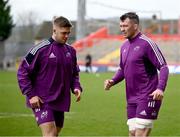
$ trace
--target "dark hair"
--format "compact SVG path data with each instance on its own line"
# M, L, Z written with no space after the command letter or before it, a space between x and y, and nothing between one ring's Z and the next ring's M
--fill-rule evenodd
M59 27L72 27L72 25L70 21L66 18L62 16L58 17L54 17L53 22L53 24Z
M139 19L138 15L134 12L130 12L123 14L120 18L121 21L123 21L128 18L134 22L134 23L139 24Z

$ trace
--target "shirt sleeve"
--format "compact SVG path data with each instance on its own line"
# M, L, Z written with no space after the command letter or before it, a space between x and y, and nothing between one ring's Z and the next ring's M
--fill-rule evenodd
M152 41L150 41L147 47L147 56L148 58L151 62L159 71L159 79L158 83L157 88L163 91L165 90L167 83L169 72L169 71L166 61L161 52L156 43Z
M34 95L35 97L35 93L33 93L32 86L32 80L33 72L35 68L36 67L38 54L36 54L34 55L33 53L29 52L24 58L21 63L18 69L17 74L18 83L20 88L22 92L22 94L26 95L29 98L33 97Z
M79 74L80 70L78 65L77 62L76 52L74 48L73 51L73 69L72 80L71 89L73 93L74 89L79 89L82 93L83 90L80 83Z
M124 73L122 61L122 55L121 53L120 60L119 68L115 74L112 79L114 82L114 84L116 84L120 82L124 79Z

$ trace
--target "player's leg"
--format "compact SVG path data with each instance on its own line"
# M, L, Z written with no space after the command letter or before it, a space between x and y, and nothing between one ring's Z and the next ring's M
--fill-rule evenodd
M90 69L91 74L93 71L92 72L92 67L91 63L89 67Z
M135 119L137 118L130 118L132 119L128 119L127 124L129 127L129 137L135 137L135 126L136 122Z
M57 137L58 135L56 127L54 120L53 122L48 122L40 124L39 126L41 129L43 137Z
M138 137L140 136L145 137L149 136L150 133L152 129L154 120L157 119L158 113L161 105L161 101L153 100L152 97L149 97L143 101L139 102L137 107L136 114L136 136Z
M149 136L150 133L153 126L153 120L146 119L136 118L136 129L135 136L138 137L145 137Z
M136 120L135 122L136 116L136 109L137 105L134 103L128 103L127 106L127 118L128 116L127 124L129 128L129 137L135 137L135 133L136 127L135 128L136 122L135 124Z
M59 135L62 129L62 127L56 127L57 131L58 136Z
M86 62L85 67L85 72L88 73L88 64Z
M35 109L33 109L33 110L37 123L41 129L43 137L53 137L57 136L57 130L55 122L54 115L52 110L46 107L48 106L45 105L41 106L41 108Z
M148 137L151 131L151 129L150 128L146 128L144 129L136 129L136 133L135 136L138 137Z
M64 123L64 112L58 111L54 111L54 115L57 132L57 135L60 133L63 127Z

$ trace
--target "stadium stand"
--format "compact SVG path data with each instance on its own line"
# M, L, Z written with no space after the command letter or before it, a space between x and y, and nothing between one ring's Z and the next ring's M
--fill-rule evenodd
M95 34L97 33L95 32L94 31L93 36L91 33L91 37L88 37L83 40L84 43L82 45L80 51L78 48L78 58L79 64L84 64L84 61L85 57L88 53L92 55L93 61L92 65L98 65L117 66L119 63L119 49L123 41L122 37L119 35L111 35L107 34L108 31L104 28L99 29L97 32L101 32L100 34L100 36ZM157 35L153 34L155 35L149 35L150 39L151 38L156 42L163 53L166 59L168 64L179 64L180 62L180 57L179 59L180 53L180 36L178 35L169 35L165 34Z

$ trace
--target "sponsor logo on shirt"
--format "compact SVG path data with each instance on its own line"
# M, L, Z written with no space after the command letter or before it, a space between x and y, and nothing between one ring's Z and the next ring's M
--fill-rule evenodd
M49 57L50 58L56 58L56 57L53 52L52 52Z
M45 112L44 110L41 114L41 119L47 118L48 114L47 109Z
M140 112L140 115L142 115L146 116L147 114L145 110L144 110Z

